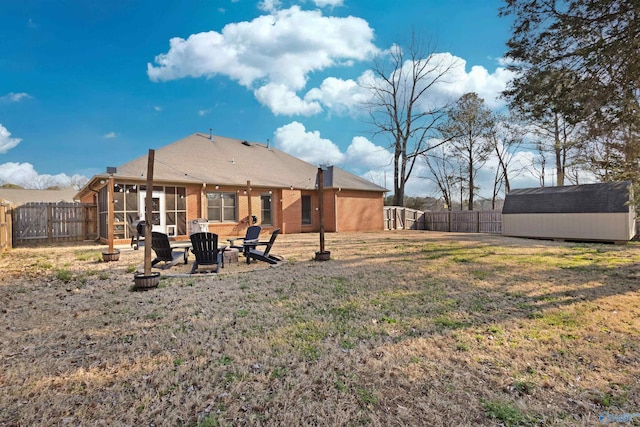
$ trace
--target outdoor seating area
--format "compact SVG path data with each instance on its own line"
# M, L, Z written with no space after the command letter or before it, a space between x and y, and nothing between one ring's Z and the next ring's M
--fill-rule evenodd
M218 234L207 232L192 233L189 240L174 240L164 233L152 231L151 245L155 256L151 262L152 268L161 270L164 275L175 275L205 273L214 273L219 274L226 265L238 263L240 252L246 259L246 265L250 264L250 260L262 261L270 265L276 265L284 260L283 257L270 254L271 249L280 230L276 228L268 241L259 241L261 226L250 226L244 237L228 238L229 245L220 245ZM257 250L261 246L265 246L264 250ZM234 243L241 240L240 245ZM138 270L144 268L139 265ZM234 267L234 271L239 269Z

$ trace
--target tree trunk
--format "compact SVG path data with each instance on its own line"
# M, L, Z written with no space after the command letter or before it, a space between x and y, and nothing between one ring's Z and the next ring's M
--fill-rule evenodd
M563 186L565 178L564 167L562 160L562 148L563 144L560 138L559 119L556 113L554 120L554 151L556 163L557 179L556 186Z
M468 171L469 175L469 182L468 180L469 186L468 190L469 192L468 205L468 209L469 211L473 210L474 196L474 185L473 166L473 162L471 154L470 156L469 167Z

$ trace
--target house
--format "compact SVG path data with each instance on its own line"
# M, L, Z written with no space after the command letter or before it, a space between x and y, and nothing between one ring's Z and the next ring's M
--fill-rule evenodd
M320 227L319 194L317 187L318 167L264 144L217 136L196 133L154 151L152 200L153 204L153 229L181 239L187 239L191 231L207 230L223 236L243 235L247 227L253 223L260 224L265 231L280 228L282 233L318 232ZM109 199L113 197L113 234L116 244L127 243L134 232L129 225L136 220L145 218L145 203L148 154L114 168L107 168L107 172L92 177L76 196L81 202L97 204L100 239L106 241L109 235ZM323 217L326 232L383 230L383 200L386 189L336 167L327 167L323 174Z
M631 202L631 181L621 181L582 185L520 189L510 191L506 196L503 209L503 235L507 236L588 241L627 242L635 236L635 212Z

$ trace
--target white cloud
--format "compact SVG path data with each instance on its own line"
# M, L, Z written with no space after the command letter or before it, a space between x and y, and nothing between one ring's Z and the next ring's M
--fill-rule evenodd
M378 170L392 168L393 160L392 153L388 151L385 147L377 146L365 137L359 136L355 136L346 151L344 164L358 169L367 170Z
M5 153L11 149L15 147L21 142L21 138L11 138L11 134L4 126L0 124L0 154Z
M439 97L443 100L456 100L466 93L475 92L482 98L490 109L497 109L504 106L504 101L499 98L507 83L514 77L514 73L503 67L499 67L492 73L482 66L473 66L467 73L466 66L466 61L449 53L434 54L438 61L455 64L451 68L447 78L436 84L434 88L435 96Z
M208 114L211 110L209 109L202 109L198 111L198 116L202 117Z
M0 165L0 182L7 182L25 187L36 180L38 174L30 163L21 163L9 162Z
M357 81L350 79L345 80L333 77L326 78L322 83L320 87L311 89L305 96L305 101L309 102L316 101L322 104L329 110L341 115L359 115L362 111L362 107L370 98L370 93L366 90L361 82L365 77L369 76L370 70Z
M321 112L322 108L318 102L303 100L293 91L289 89L286 85L282 84L269 83L254 91L256 99L262 104L268 106L275 115L292 115L296 114L306 116L310 116Z
M271 13L276 11L279 7L281 5L281 1L279 0L263 0L258 3L258 8L263 11Z
M342 6L343 4L343 0L314 0L314 3L319 7L324 7L328 6L333 7Z
M153 107L155 111L159 111L158 112L163 110L164 109L160 106L155 106Z
M0 96L0 100L12 102L19 102L23 100L24 99L29 99L33 97L27 93L23 92L17 93L11 92L6 95L1 97Z
M87 178L83 176L75 174L71 177L63 173L55 175L45 174L39 174L30 163L21 163L9 162L0 165L0 183L6 182L18 185L30 189L45 189L49 187L56 186L63 188L68 187L73 184L77 184L81 185L87 182Z
M104 139L113 139L117 137L117 134L114 132L112 131L104 135L103 136Z
M271 14L258 17L251 21L227 24L220 32L212 31L194 34L185 39L177 37L171 39L169 52L156 56L154 64L147 64L147 74L152 81L164 81L189 77L211 77L223 75L250 89L255 89L255 95L262 95L260 102L274 102L274 104L264 104L283 115L282 96L266 96L273 93L273 88L280 87L278 94L293 93L304 88L311 73L324 70L330 67L351 65L355 61L364 61L378 50L373 43L374 33L365 20L353 16L337 17L323 16L321 10L305 11L298 6L283 10L273 10ZM295 103L305 114L309 114L309 101ZM287 114L300 114L295 108L289 108ZM277 6L272 2L263 2L265 6Z
M435 71L434 76L446 66L450 66L449 72L429 88L420 106L426 109L435 106L444 106L453 102L467 92L475 92L484 99L488 107L492 109L498 109L504 106L504 101L499 98L501 93L506 87L507 82L514 77L514 73L503 67L498 67L492 74L482 66L473 66L467 73L466 68L466 61L449 53L437 53L428 58ZM346 80L330 77L324 80L320 87L309 90L304 99L308 101L317 101L329 111L344 115L353 115L362 114L364 104L370 100L370 92L364 88L376 85L377 79L369 69L359 76L357 80L348 79ZM403 66L408 73L412 63L406 62ZM425 83L431 83L428 78Z
M309 163L318 165L323 164L333 165L339 164L343 161L344 157L338 146L328 139L323 139L318 131L307 132L303 124L294 121L277 129L274 133L274 142L278 149L301 159Z
M392 155L386 148L377 146L366 138L361 136L354 137L346 152L342 153L337 145L330 140L321 137L318 131L307 131L304 125L295 121L277 129L274 134L274 141L277 148L312 164L318 165L322 164L337 165L380 185L384 186L385 177L388 177L387 182L391 182L393 174Z

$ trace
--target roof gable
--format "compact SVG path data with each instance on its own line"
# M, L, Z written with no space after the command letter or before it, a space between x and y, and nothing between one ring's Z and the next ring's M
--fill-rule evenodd
M256 186L279 188L291 187L301 189L314 189L316 184L317 167L302 160L267 145L217 136L212 137L197 133L155 150L154 157L154 182L205 183L215 185L246 185L247 180ZM333 174L333 184L329 187L369 191L385 192L386 189L339 168L335 167ZM141 179L146 176L147 166L147 154L117 167L115 178Z
M502 213L504 214L533 213L606 213L629 212L630 208L629 201L630 181L601 183L570 186L532 188L512 190L506 195Z

